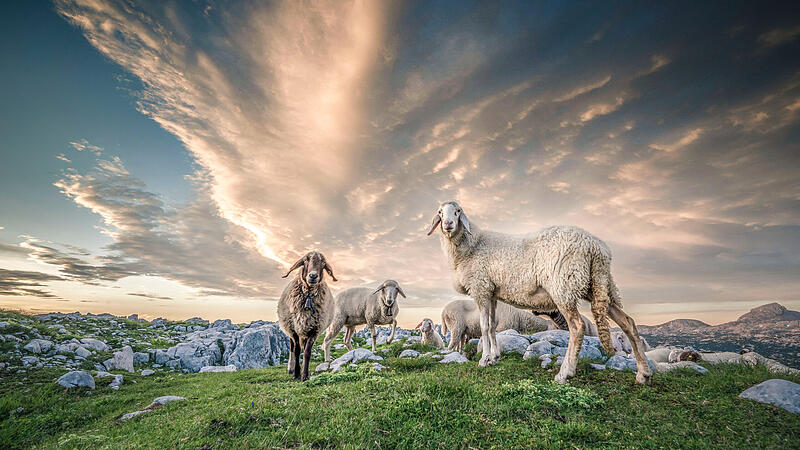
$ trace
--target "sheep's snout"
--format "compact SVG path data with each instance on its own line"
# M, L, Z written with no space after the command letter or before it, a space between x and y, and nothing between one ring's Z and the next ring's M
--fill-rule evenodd
M311 271L307 274L306 281L307 281L309 285L313 285L317 283L319 280L319 273L316 271Z

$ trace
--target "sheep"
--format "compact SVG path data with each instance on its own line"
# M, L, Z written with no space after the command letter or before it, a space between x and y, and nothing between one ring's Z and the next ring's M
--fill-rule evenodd
M442 311L442 331L445 335L450 329L451 337L448 349L459 352L463 352L463 347L469 339L481 337L480 320L480 314L476 303L471 300L454 300L445 305ZM497 331L512 329L522 332L537 332L549 329L550 321L536 316L530 312L519 309L503 303L498 303L496 315L497 321Z
M472 225L457 202L450 201L442 204L433 219L428 235L439 229L441 247L454 274L454 287L457 292L471 296L480 310L481 335L486 338L479 366L495 365L500 352L496 342L497 308L498 301L522 308L538 311L559 311L567 319L570 336L567 353L555 380L561 384L574 375L579 351L583 341L584 325L578 310L578 300L588 300L598 329L598 336L606 352L613 355L614 349L611 340L608 319L609 315L617 323L630 339L637 362L637 383L648 384L653 373L647 362L633 319L623 311L619 294L610 272L611 252L604 242L582 229L569 226L547 227L532 237L518 237L482 230Z
M396 319L399 309L396 299L397 294L405 298L405 294L397 282L393 280L387 280L376 289L361 287L347 289L338 294L336 298L333 318L327 330L323 345L325 361L330 361L330 347L333 340L342 328L346 327L344 343L348 350L352 350L351 340L357 325L366 324L370 330L372 338L372 351L376 352L376 334L375 325L384 325L391 324L392 328L387 343L392 343L397 325Z
M432 345L438 349L444 349L445 347L444 341L435 328L432 320L428 318L424 318L415 328L416 328L421 330L422 338L421 343L424 344Z
M278 302L277 312L280 329L290 338L290 352L288 366L289 373L304 382L308 379L309 366L312 348L317 337L330 323L333 313L334 298L327 284L324 280L324 272L328 273L333 281L337 281L330 266L322 253L312 251L294 263L283 278L288 277L291 272L299 268L303 269L285 288ZM299 361L301 349L303 349L303 365L301 374Z
M627 354L631 353L633 349L631 345L630 341L627 336L622 331L616 331L611 333L612 340L614 348L616 353L622 352ZM640 336L641 341L643 346L643 350L645 353L651 350L651 348L647 342L645 338Z

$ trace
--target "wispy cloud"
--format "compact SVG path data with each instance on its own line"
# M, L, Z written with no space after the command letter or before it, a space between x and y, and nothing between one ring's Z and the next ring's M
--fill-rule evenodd
M48 282L64 280L61 277L34 271L27 271L11 270L0 268L0 295L17 296L26 296L44 298L59 298L54 293L42 288L46 287Z

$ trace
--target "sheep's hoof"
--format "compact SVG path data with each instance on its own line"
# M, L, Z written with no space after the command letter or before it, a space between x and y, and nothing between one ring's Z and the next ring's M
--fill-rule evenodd
M649 385L651 381L652 373L644 373L640 371L639 373L638 371L636 378L636 382L643 385Z
M566 374L562 374L560 371L555 377L554 379L557 383L561 384L565 384L568 378Z
M490 358L488 357L482 357L478 363L479 367L486 367L490 365Z

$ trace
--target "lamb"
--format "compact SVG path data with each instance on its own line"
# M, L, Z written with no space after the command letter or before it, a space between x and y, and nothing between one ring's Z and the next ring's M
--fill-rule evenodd
M291 272L299 268L303 269L285 288L278 302L277 312L280 329L290 338L290 352L288 366L289 373L303 381L308 380L309 366L312 348L317 337L330 323L333 313L334 298L324 279L324 272L328 273L333 281L337 281L330 266L322 253L313 251L296 261L283 278L288 277ZM303 351L303 358L302 375L300 369L300 357L301 347Z
M330 347L333 340L342 328L346 327L344 343L348 350L352 350L351 340L357 325L366 324L370 330L372 338L372 351L376 352L376 334L375 325L384 325L391 324L392 328L387 343L392 342L397 324L396 319L399 309L396 299L398 294L404 298L407 297L397 282L393 280L387 280L376 289L360 287L347 289L338 294L336 298L333 318L327 330L323 345L325 361L330 361Z
M425 318L415 327L421 330L422 338L421 343L424 344L432 345L438 349L444 349L445 347L444 341L435 328L432 320L428 318Z
M459 352L463 352L463 348L469 339L481 337L480 316L478 308L474 301L468 300L454 300L445 305L442 311L442 331L445 335L450 329L451 337L448 349ZM519 309L503 303L498 303L496 315L497 319L497 331L512 329L522 332L536 332L548 330L552 322L538 317L530 312Z
M458 293L469 295L476 303L480 311L481 335L486 338L479 366L495 365L500 352L496 342L497 321L497 301L504 302L517 307L539 311L558 311L567 319L570 336L567 352L555 380L561 384L574 375L579 351L583 341L584 325L578 310L578 301L588 300L598 329L598 336L606 352L614 354L608 320L609 315L629 337L637 362L637 383L648 384L653 373L647 362L634 320L623 311L619 294L610 272L611 252L604 242L578 227L560 226L546 228L532 237L517 237L478 229L472 225L457 202L442 203L433 219L428 235L439 229L441 247L454 274L454 287Z

